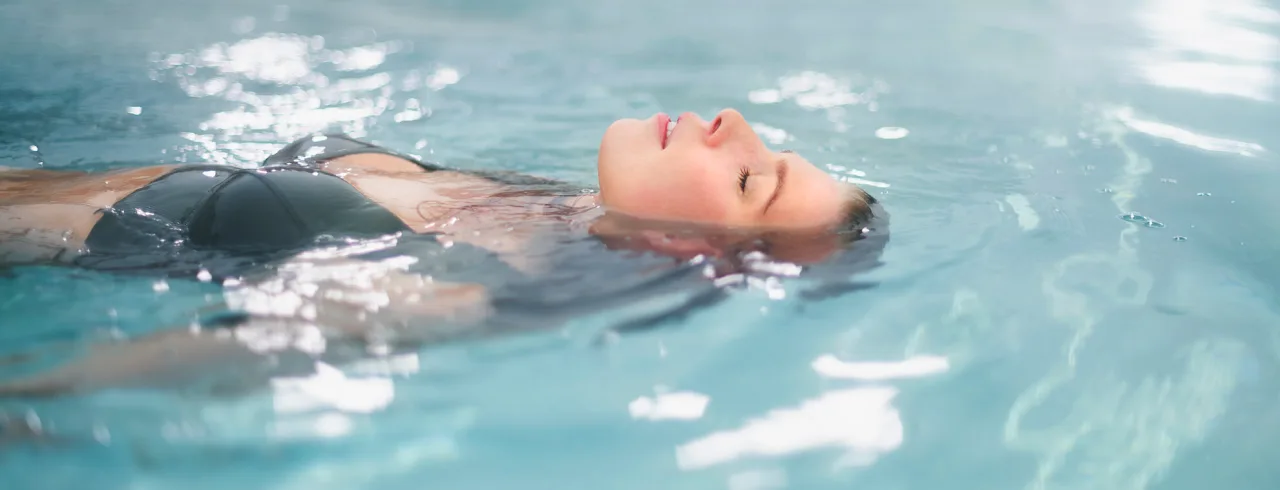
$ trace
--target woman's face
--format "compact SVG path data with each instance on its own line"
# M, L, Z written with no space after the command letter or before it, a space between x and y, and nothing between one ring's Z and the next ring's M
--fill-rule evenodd
M626 119L616 121L606 131L601 143L598 165L601 202L606 209L639 218L770 229L816 228L833 225L840 219L843 192L839 183L826 173L795 153L770 151L737 111L729 109L721 112L710 122L690 112L680 116L669 130L670 117L659 114L644 120Z

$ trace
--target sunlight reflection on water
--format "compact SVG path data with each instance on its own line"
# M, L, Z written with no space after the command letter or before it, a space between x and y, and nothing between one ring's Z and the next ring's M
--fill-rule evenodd
M1149 0L1137 17L1156 45L1137 54L1134 58L1141 76L1152 85L1240 97L1261 101L1271 101L1276 74L1272 65L1280 59L1280 39L1249 26L1280 25L1280 13L1254 0L1235 0L1223 2L1211 2L1203 0Z
M446 65L427 71L412 68L403 72L376 71L390 57L407 49L401 41L380 42L343 49L327 49L324 37L271 33L230 43L219 43L194 52L152 55L154 79L172 79L187 95L197 98L218 98L233 104L234 108L217 112L182 136L196 144L197 153L203 161L252 167L287 142L318 131L341 131L358 138L366 135L370 124L387 113L396 122L413 122L431 113L418 99L405 97L421 90L437 91L461 81L462 73L457 69Z
M584 4L561 10L504 3L399 11L385 5L268 7L266 15L239 4L230 29L176 54L160 33L130 57L151 50L150 73L174 98L84 96L109 101L112 118L93 122L128 138L143 130L184 137L119 153L147 155L175 143L193 159L251 167L291 139L325 129L398 140L399 150L454 152L465 165L553 172L588 180L597 132L613 118L689 104L741 106L768 144L796 148L832 174L880 191L899 220L888 286L835 300L808 301L785 281L732 276L746 293L680 324L595 348L506 357L458 351L390 354L377 345L357 364L319 364L314 373L276 378L250 409L202 406L199 424L185 420L182 403L157 402L163 417L128 424L148 401L104 396L88 433L115 452L137 451L124 442L154 427L173 439L156 445L160 468L185 444L242 443L247 453L279 441L319 441L317 452L294 467L261 460L286 488L410 488L429 477L459 488L495 488L511 482L645 489L648 475L675 474L674 486L729 489L977 487L1004 488L1198 488L1175 474L1207 473L1264 451L1273 429L1237 397L1247 383L1263 384L1279 338L1254 325L1274 324L1267 295L1207 266L1234 267L1199 247L1238 229L1205 222L1258 219L1241 227L1264 227L1268 200L1251 201L1261 216L1227 214L1215 204L1248 204L1242 174L1268 185L1277 142L1247 127L1275 101L1279 14L1260 1L1138 0L1136 5L1065 2L992 6L779 4L762 21L788 35L726 38L745 24L719 25L699 17L752 21L758 12L730 12L719 5ZM138 283L139 295L115 295L119 282L74 290L81 280L18 275L7 311L33 326L50 321L146 331L138 317L214 291L169 280ZM290 282L224 283L226 298L249 309L309 315L304 298L320 280L363 281L359 273L337 268L286 271ZM15 151L58 151L75 132L44 131L25 108L11 118L24 135ZM244 341L262 349L326 350L326 336L302 326L289 338L249 330ZM1206 210L1198 229L1161 194L1178 193ZM328 31L278 23L293 11L330 18ZM70 411L30 417L28 424L48 428L89 419ZM685 29L629 26L630 16L654 11ZM387 299L377 294L343 296L360 311L377 310ZM992 470L993 483L953 479L957 467ZM454 102L483 117L440 124ZM794 264L757 263L752 270L791 278ZM56 318L69 299L95 315ZM1255 433L1262 451L1224 449ZM352 25L377 24L379 35L344 36ZM247 463L218 474L219 483L255 470ZM1098 26L1119 27L1108 42L1091 39ZM575 342L582 336L566 328L547 342ZM1089 18L1064 22L1053 14L1072 9ZM346 249L318 251L316 259L342 258ZM1187 239L1174 254L1161 254L1160 245ZM1117 51L1123 60L1114 75L1104 66ZM500 476L487 470L494 460L514 469ZM538 13L485 16L504 7ZM80 126L81 119L56 120L48 125ZM183 484L160 475L153 486ZM1268 476L1261 464L1247 478Z

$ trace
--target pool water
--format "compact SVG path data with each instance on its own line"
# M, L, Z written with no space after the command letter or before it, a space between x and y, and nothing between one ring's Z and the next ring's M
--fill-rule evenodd
M310 130L337 129L459 168L512 170L590 185L599 134L614 118L738 107L773 147L793 149L882 199L894 219L882 266L858 278L876 286L828 298L802 297L799 280L735 289L725 301L647 331L597 343L599 328L664 306L652 300L571 320L566 328L374 358L233 396L189 396L178 390L110 390L73 398L0 402L8 427L39 427L38 441L12 431L0 438L0 488L763 489L1270 489L1280 487L1272 444L1280 434L1278 293L1280 229L1269 210L1279 209L1280 2L1253 0L782 2L634 2L588 0L218 2L18 0L0 6L0 166L92 170L200 160L249 166ZM223 294L216 284L123 277L65 269L28 267L0 274L0 352L7 356L176 328ZM45 369L82 354L71 348L0 372Z

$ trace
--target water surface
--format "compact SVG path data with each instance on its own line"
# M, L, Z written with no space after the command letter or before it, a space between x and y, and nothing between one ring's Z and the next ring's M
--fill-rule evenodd
M598 345L597 328L660 306L651 304L578 318L563 330L422 350L231 398L186 397L169 391L112 391L69 400L6 404L4 410L65 439L2 448L0 481L13 488L488 488L659 488L1269 489L1280 484L1270 453L1277 426L1276 254L1279 127L1280 4L1256 0L791 2L443 1L173 3L54 1L0 4L0 166L92 170L200 160L251 167L287 141L313 130L338 129L460 168L513 170L590 185L598 136L613 118L738 107L774 147L794 149L880 197L893 215L893 239L879 268L863 277L878 287L823 300L801 299L799 281L735 290L728 300L657 329ZM57 340L88 341L174 328L221 294L217 285L177 281L160 293L151 280L46 268L19 268L0 278L0 350L14 354Z

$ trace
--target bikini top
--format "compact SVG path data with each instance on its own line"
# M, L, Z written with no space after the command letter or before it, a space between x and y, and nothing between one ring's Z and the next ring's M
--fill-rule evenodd
M249 257L296 252L323 237L350 238L380 236L407 231L407 227L393 213L369 199L344 180L319 168L324 162L353 154L380 153L405 159L432 173L443 168L342 134L319 134L298 139L266 159L260 168L248 169L225 165L187 165L175 169L130 194L105 211L84 242L88 251L76 261L79 265L94 268L150 268L173 261L190 262L193 255L216 254Z

